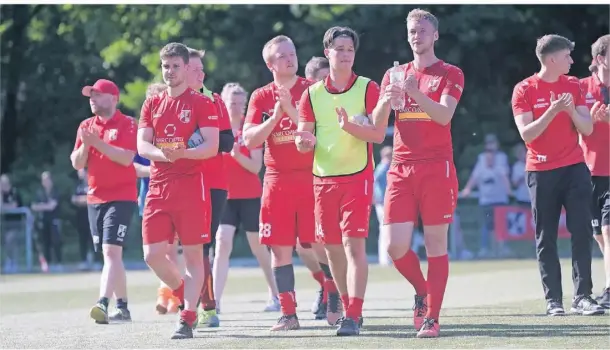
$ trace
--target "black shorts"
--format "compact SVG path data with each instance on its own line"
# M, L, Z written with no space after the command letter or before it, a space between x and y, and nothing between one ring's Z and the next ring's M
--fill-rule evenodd
M227 200L227 191L220 189L210 189L211 207L211 239L210 243L204 245L204 250L207 255L211 247L215 244L216 234L221 220L221 216L225 207Z
M610 177L606 176L592 176L592 203L591 207L592 217L592 225L594 234L599 235L602 233L602 226L610 226Z
M123 246L126 239L127 232L137 206L137 202L123 201L114 201L110 202L97 204L88 204L88 214L90 231L93 239L94 249L96 252L100 250L102 244L107 244Z
M247 232L259 232L259 218L261 207L261 198L250 198L248 199L231 199L227 200L227 203L221 219L221 224L234 226L237 230L241 226L242 229Z

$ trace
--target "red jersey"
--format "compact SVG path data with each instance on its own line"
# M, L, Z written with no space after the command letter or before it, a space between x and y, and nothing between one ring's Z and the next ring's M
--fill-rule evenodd
M542 134L532 141L526 144L527 150L526 171L545 171L572 165L584 161L583 152L579 144L579 135L568 113L563 111L557 114ZM576 107L585 105L585 100L577 78L569 76L561 76L558 81L551 83L542 80L535 74L516 84L512 98L512 108L514 117L529 112L533 113L533 120L540 118L546 111L550 105L551 91L557 96L564 93L571 93Z
M289 116L285 114L277 124L268 138L265 143L264 158L264 163L266 167L265 177L273 178L288 172L303 171L310 173L313 165L313 153L309 153L303 154L298 151L294 142L294 133L297 129L297 124L292 121ZM255 90L252 94L245 119L245 124L252 124L257 125L262 123L273 114L277 93L277 86L272 82L265 86ZM312 83L304 78L299 77L290 91L292 98L293 105L298 108L298 103L303 93Z
M352 182L372 178L374 166L373 163L373 145L369 142L368 146L369 158L368 164L364 170L356 174L345 176L323 177L314 176L314 183L319 184L328 184ZM301 97L299 105L299 111L300 121L305 122L310 122L315 123L315 116L309 95L309 90L306 90ZM365 94L365 106L367 115L371 115L380 96L380 88L378 84L371 80L367 86ZM324 84L328 92L333 93L342 93L331 84L330 75L324 79ZM354 84L358 76L352 72L349 82L343 92L347 92Z
M181 96L171 97L166 91L159 95L148 98L142 107L139 128L153 128L153 144L160 149L169 148L189 148L189 139L199 132L199 128L209 127L218 128L218 113L212 100L189 88ZM179 159L175 163L151 161L151 169L150 184L165 182L200 173L202 172L203 160Z
M207 188L227 190L226 173L226 168L224 164L222 151L217 154L217 155L211 158L204 160L203 165L204 181ZM219 131L231 130L231 127L227 109L220 96L216 92L213 95L214 102L218 113L218 123Z
M433 121L430 116L419 107L417 103L405 93L405 108L399 111L395 111L394 141L393 162L399 163L408 162L437 161L453 160L453 153L451 131L451 123L444 126ZM415 68L412 61L398 67L405 72L405 78L410 73L414 74L418 82L419 89L432 100L438 103L442 95L448 95L454 97L459 103L464 87L464 76L462 70L457 67L439 60L438 62L428 67L419 70ZM384 75L381 86L381 91L385 91L390 82L390 69Z
M591 135L587 136L581 135L581 145L584 152L585 161L593 176L610 176L610 123L602 121L594 121L593 130ZM603 84L598 78L596 74L592 74L591 76L580 80L581 88L585 96L585 101L589 110L597 100L604 104L604 101L601 90Z
M87 194L87 202L91 204L105 203L115 201L137 201L137 178L134 165L124 166L115 162L100 152L94 147L90 147L87 160L88 180L89 190ZM87 129L102 139L105 143L128 150L137 152L137 126L135 118L126 116L117 110L113 117L108 120L95 116L89 118L80 123L79 129ZM82 140L77 135L74 150L78 149L82 144Z
M237 160L230 154L224 154L226 167L228 190L228 199L237 199L260 198L262 195L262 185L259 176L247 170L239 164ZM240 153L249 158L252 152L244 145L242 130L237 130L235 137L235 143L240 144Z

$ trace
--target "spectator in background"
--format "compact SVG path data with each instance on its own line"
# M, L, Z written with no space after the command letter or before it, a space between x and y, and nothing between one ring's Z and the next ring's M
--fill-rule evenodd
M315 57L315 56L310 59L306 65L305 70L305 75L306 79L314 81L319 81L325 79L329 75L330 71L329 60L325 57Z
M471 175L469 180L461 194L462 196L467 197L471 194L473 187L478 187L479 191L479 203L481 211L481 236L478 256L482 258L490 257L491 243L490 237L493 233L494 227L494 207L500 205L504 205L508 204L508 198L511 186L508 177L508 169L500 159L498 152L487 148L483 155L483 164L477 163Z
M31 206L32 210L38 214L37 221L37 229L42 239L43 249L43 253L47 262L55 261L54 269L61 270L62 256L62 252L60 232L60 220L58 217L58 208L59 198L54 188L50 172L44 171L41 175L41 187L37 192L35 199ZM51 259L51 253L53 250L54 260Z
M4 262L4 273L16 272L18 266L17 259L19 254L17 240L20 231L23 231L22 227L23 217L19 214L2 214L1 223L2 242ZM16 188L12 186L9 176L3 173L0 177L0 186L2 197L2 211L6 210L15 209L22 206L22 200L20 195Z
M493 154L493 158L496 165L504 168L508 175L509 169L509 164L507 154L499 149L499 143L496 135L492 133L485 134L484 143L484 151L479 154L475 168L482 166L487 163L487 158L490 153Z
M513 193L518 205L523 206L530 208L531 206L531 202L528 189L527 184L525 177L525 172L526 150L524 144L519 144L514 147L514 155L517 160L512 166L511 179L512 184L514 191Z
M392 159L392 146L384 146L380 151L380 163L375 167L374 176L374 183L373 202L379 225L378 254L379 264L385 266L390 266L392 261L390 258L387 251L389 246L389 238L386 230L383 230L384 214L384 200L387 184L387 175Z
M80 256L81 262L79 265L79 270L84 271L92 268L93 260L93 241L90 232L87 205L87 195L88 189L87 176L87 172L85 168L78 170L78 183L72 196L71 199L72 204L76 207L76 227L78 232Z

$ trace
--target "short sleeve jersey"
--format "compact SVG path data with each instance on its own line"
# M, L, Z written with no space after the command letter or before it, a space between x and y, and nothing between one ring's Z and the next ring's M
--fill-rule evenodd
M405 93L405 108L395 112L394 143L393 162L401 163L406 162L444 161L453 159L453 153L451 131L451 123L444 125L434 122L430 116L412 99ZM438 103L443 95L448 95L453 97L459 102L464 89L464 76L462 70L455 66L440 60L434 64L421 70L415 69L413 61L398 67L405 72L405 78L409 74L414 74L418 82L419 89L431 99ZM390 82L390 69L385 74L380 87L381 91L385 91Z
M610 123L602 121L594 121L594 125L593 132L588 136L582 136L581 145L584 152L585 161L593 176L610 176ZM596 74L592 74L591 76L580 80L581 87L585 95L585 102L590 111L594 103L598 101L604 104L604 97L602 94L603 83L598 78Z
M212 100L191 89L187 89L184 93L176 97L169 96L167 91L147 99L142 107L139 128L153 128L153 144L160 149L169 148L188 148L188 142L192 135L202 128L218 128L218 113ZM173 163L165 162L151 161L151 170L150 183L154 184L177 180L182 177L201 173L203 169L203 160L180 159Z

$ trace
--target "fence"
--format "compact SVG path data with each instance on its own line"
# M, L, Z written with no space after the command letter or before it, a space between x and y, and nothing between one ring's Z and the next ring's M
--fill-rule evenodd
M30 272L34 271L33 256L33 246L34 242L33 231L34 218L29 208L25 207L6 209L0 207L0 213L1 217L0 224L0 237L2 241L2 252L1 256L3 265L6 267L7 259L15 259L18 261L13 261L14 267L14 272ZM7 215L18 216L18 220L13 219L7 220Z

